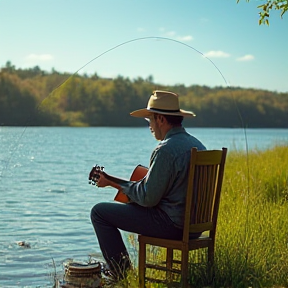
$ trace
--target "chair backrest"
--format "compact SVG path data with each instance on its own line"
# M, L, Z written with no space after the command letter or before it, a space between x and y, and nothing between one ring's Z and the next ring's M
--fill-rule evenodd
M190 161L189 180L187 190L184 226L183 237L183 241L188 242L189 240L189 233L195 233L199 232L210 231L210 237L215 235L218 214L221 190L224 172L225 160L226 160L227 148L222 148L222 150L209 150L199 151L195 148L192 148Z

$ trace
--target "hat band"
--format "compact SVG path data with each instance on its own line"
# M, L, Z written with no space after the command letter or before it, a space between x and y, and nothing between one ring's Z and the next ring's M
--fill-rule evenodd
M180 109L174 110L159 109L157 108L148 108L148 110L153 110L161 112L171 112L175 113L180 112Z

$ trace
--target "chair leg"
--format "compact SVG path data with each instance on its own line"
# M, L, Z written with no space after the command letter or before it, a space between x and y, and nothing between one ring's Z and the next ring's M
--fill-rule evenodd
M208 261L210 264L211 265L215 264L214 263L214 245L212 245L208 247Z
M140 288L144 288L145 286L145 273L146 253L146 244L141 241L139 241L139 249L138 264L138 268L139 286Z
M212 283L215 276L214 263L214 254L215 250L214 245L212 245L208 247L208 274L211 280L209 281Z
M181 253L181 283L182 283L181 287L186 288L188 288L188 266L189 250L183 249Z
M172 272L171 272L173 264L173 249L169 248L167 248L166 251L167 255L166 253L166 269L167 267L166 275L166 279L169 281L171 281L172 277Z

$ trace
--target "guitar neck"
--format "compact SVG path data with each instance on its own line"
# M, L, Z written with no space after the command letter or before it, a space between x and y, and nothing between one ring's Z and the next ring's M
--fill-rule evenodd
M146 176L148 169L147 167L140 165L136 166L136 167L132 173L130 180L125 179L112 176L103 171L104 167L96 165L95 165L90 172L89 177L89 183L94 185L98 183L99 175L101 172L110 183L109 185L119 190L118 191L118 192L114 198L115 201L118 201L123 203L127 203L130 201L127 195L125 195L122 191L121 185L122 186L127 185L129 182L134 181L138 181L142 179Z

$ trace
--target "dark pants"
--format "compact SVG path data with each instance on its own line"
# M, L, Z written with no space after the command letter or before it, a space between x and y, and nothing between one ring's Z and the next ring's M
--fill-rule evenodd
M150 208L140 206L136 204L125 204L114 202L96 204L91 211L91 219L103 256L110 267L116 265L125 269L128 268L129 256L121 235L119 229L126 231L148 236L171 239L182 239L183 230L176 228L166 213L154 207ZM128 267L122 267L126 265Z

